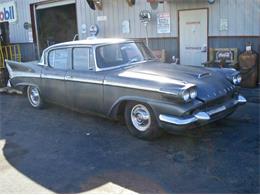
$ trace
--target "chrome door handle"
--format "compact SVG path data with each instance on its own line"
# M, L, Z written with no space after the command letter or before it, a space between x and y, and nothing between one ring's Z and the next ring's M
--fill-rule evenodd
M69 79L74 78L70 75L66 75L65 78L65 79Z

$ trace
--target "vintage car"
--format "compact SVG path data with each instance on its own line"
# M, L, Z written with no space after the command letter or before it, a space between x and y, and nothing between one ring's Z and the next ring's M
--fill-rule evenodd
M45 102L50 102L68 107L74 110L82 112L95 113L101 116L117 120L124 120L131 134L139 138L150 139L160 136L164 129L170 132L178 132L206 124L224 118L229 115L240 105L246 103L246 99L239 93L238 86L241 81L241 77L235 69L206 68L194 66L160 63L154 56L151 51L141 42L131 40L119 39L89 39L85 40L68 42L54 45L44 50L40 62L19 63L12 61L6 61L10 77L10 85L26 92L30 104L35 108L42 108Z

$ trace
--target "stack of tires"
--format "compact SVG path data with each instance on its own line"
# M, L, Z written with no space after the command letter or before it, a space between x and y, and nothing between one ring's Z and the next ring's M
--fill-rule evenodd
M239 66L242 78L242 82L241 85L242 87L251 88L256 87L257 79L257 54L256 54L252 52L243 52L239 57Z

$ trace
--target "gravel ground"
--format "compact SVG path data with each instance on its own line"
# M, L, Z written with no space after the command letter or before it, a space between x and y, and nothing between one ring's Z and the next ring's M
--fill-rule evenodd
M49 105L46 109L40 110L33 109L24 97L15 95L0 95L0 112L1 116L0 135L0 141L4 142L0 156L0 192L8 193L37 192L71 193L88 192L106 185L117 186L117 190L104 187L103 192L111 191L117 193L129 192L146 193L260 193L259 166L260 162L259 149L260 142L259 135L259 104L249 103L239 109L229 118L202 128L196 129L184 135L171 135L167 134L155 141L150 142L137 139L131 136L124 125L98 117L79 114L57 106ZM28 187L24 192L22 180L28 180Z

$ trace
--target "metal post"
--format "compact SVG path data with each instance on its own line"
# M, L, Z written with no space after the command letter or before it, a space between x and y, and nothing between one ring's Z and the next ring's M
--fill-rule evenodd
M148 22L144 22L145 29L146 33L146 46L149 47L148 34Z

